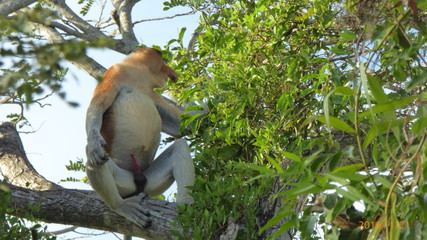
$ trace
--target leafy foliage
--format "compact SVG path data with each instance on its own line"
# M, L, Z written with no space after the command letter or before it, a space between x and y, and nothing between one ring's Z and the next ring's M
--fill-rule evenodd
M311 239L315 236L323 236L328 239L372 239L376 238L399 239L422 239L425 234L424 226L426 211L424 200L427 195L425 179L426 151L426 50L427 30L420 16L426 15L427 5L422 1L411 1L408 6L399 1L308 1L241 1L229 3L215 1L215 11L203 11L201 17L201 31L194 49L186 50L182 43L182 37L175 40L181 46L165 48L178 53L172 61L184 80L174 87L174 95L185 101L206 102L210 110L208 115L193 125L192 146L195 152L198 180L194 187L196 203L185 210L180 222L185 228L192 229L195 237L202 239L216 239L225 231L229 217L248 227L239 231L238 239L252 239L277 223L280 228L271 239L293 228L302 239ZM257 220L263 213L259 200L266 196L281 201L281 210L258 230L254 229ZM279 191L272 191L272 181L280 179L282 187ZM373 222L375 227L363 226L364 222Z
M80 158L76 160L78 161L69 161L69 165L66 165L67 170L71 171L80 172L86 172L86 166L84 160L85 159ZM87 176L86 176L81 179L77 179L72 177L67 177L66 179L60 180L63 182L79 182L88 183L88 179Z
M41 94L43 91L39 83L43 81L51 90L58 90L64 74L64 70L59 64L61 59L58 53L58 49L51 45L38 43L30 38L36 36L34 31L30 24L30 20L39 22L48 21L55 16L52 12L39 6L31 10L18 14L15 19L0 19L0 33L1 41L12 43L7 45L2 45L1 52L3 64L7 67L2 69L2 75L1 94L10 94L15 90L17 90L16 94L20 97L25 98L25 102L30 103L34 100L32 94ZM23 38L26 34L29 38ZM62 47L58 45L57 48Z
M79 4L84 4L84 6L83 6L81 11L80 12L83 16L87 15L90 9L93 5L93 3L96 1L94 0L79 0L78 3Z
M3 103L26 105L34 103L38 103L54 93L64 99L66 98L66 93L60 89L68 70L64 65L65 60L76 60L84 56L87 48L94 47L107 46L110 42L105 39L100 39L89 43L84 41L73 39L64 39L62 43L54 44L39 40L36 23L47 23L61 17L56 12L40 3L33 7L33 8L18 12L12 17L0 17L0 52L2 58L0 61L0 93ZM9 116L12 121L17 122L25 119L22 113L18 114L14 113ZM74 102L68 102L70 106L76 107L78 104Z

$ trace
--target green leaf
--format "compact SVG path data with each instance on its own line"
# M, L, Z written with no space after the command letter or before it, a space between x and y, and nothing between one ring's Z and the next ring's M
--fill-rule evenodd
M351 41L355 39L356 38L356 34L355 33L348 30L344 30L344 31L340 33L340 35L344 40Z
M295 226L295 222L290 220L288 221L287 221L283 224L282 225L279 229L279 230L275 232L275 233L271 235L271 238L270 237L269 235L269 239L274 239L278 238L279 237L289 229L294 226Z
M366 149L372 141L374 139L378 136L380 131L379 130L377 126L374 126L370 128L365 138L363 145L363 149Z
M378 175L374 175L374 179L380 183L382 184L382 186L388 189L390 189L392 186L392 182L384 176Z
M326 208L330 210L334 208L337 203L337 195L335 194L328 194L326 197L326 198L323 203Z
M363 148L366 149L373 140L381 134L385 133L391 129L399 128L403 125L404 121L404 119L396 119L398 120L393 120L381 122L371 127L366 135L365 140L363 144ZM416 122L415 122L412 129L414 129L416 124Z
M407 38L406 34L403 32L402 28L398 28L397 33L399 45L403 47L401 48L408 49L411 45L411 44Z
M381 227L376 227L372 229L372 230L369 234L367 238L367 240L377 240L379 238L379 234L382 232L383 228ZM385 222L385 217L383 214L376 222L380 223L381 225L379 226L384 226Z
M366 96L369 96L368 85L368 78L366 74L366 69L364 63L360 63L359 65L360 77L361 83ZM372 106L371 98L369 97L367 97L366 99L369 107ZM372 121L375 122L377 121L372 115Z
M331 116L329 116L329 125L325 116L319 116L318 115L317 120L325 124L333 127L339 130L347 132L353 134L355 133L355 130L346 123L343 121L335 117Z
M272 165L279 173L284 173L284 171L277 161L269 156L266 156L267 159Z
M397 198L395 193L392 193L391 196L391 204L390 208L391 212L390 221L391 222L390 227L390 240L399 240L400 234L400 227L399 220L397 216L397 212L396 207Z
M181 43L183 39L183 37L186 31L186 27L185 27L181 28L181 29L179 33L179 38L178 38Z
M333 155L329 163L329 167L330 171L332 171L336 169L336 167L338 167L341 162L342 157L343 153L342 151L339 151Z
M283 94L279 99L277 104L278 110L284 110L289 103L289 95L287 94Z
M293 189L285 191L278 195L285 196L285 199L291 199L297 196L307 194L314 194L322 191L324 190L315 184L310 182L302 182L296 184Z
M427 10L427 2L424 0L415 0L416 3L418 8L421 10L425 10L423 11Z
M352 165L348 165L338 168L331 172L331 173L335 173L345 171L350 171L354 172L358 171L363 168L364 165L362 164L350 164Z
M418 96L408 96L410 97L406 97L387 102L386 103L378 104L363 112L359 114L359 119L361 119L371 114L371 113L375 114L387 111L401 108L408 105L410 103L414 101L417 97Z
M282 220L286 217L294 213L294 211L287 211L284 207L282 208L281 208L277 214L272 218L259 230L259 234L263 233L265 230L276 224Z
M310 215L312 216L307 216L308 220L304 221L306 223L305 225L305 229L302 230L301 234L303 238L303 239L307 239L311 237L314 232L316 224L318 221L318 216L316 215Z
M287 158L292 160L293 161L297 162L301 162L301 157L300 157L297 155L293 153L285 151L281 151L281 155L282 154Z
M353 53L353 52L346 48L341 45L336 45L332 47L331 50L334 54L339 55L348 55Z
M265 174L269 175L273 175L274 173L274 171L270 168L266 166L261 166L250 164L246 164L242 163L243 165L244 166L248 168L259 172Z
M369 74L367 74L367 78L369 87L375 100L379 103L383 103L388 101L388 97L385 93L380 83L380 79L379 79L376 77Z
M339 172L328 175L328 176L339 177L340 179L344 179L352 181L356 181L359 182L364 180L368 178L368 176L367 175L363 175L356 172L348 171L341 171L343 172Z
M344 95L356 95L357 93L356 91L348 87L340 86L335 89L335 94Z
M204 110L204 106L200 105L192 105L188 106L185 110L186 112L195 111L202 111Z
M406 91L409 92L418 86L422 84L424 84L425 85L427 81L427 70L424 71L424 72L419 75L416 76L411 79L407 84L405 88Z
M372 206L376 206L377 208L377 205L368 198L359 192L358 190L351 186L347 185L348 186L344 186L348 189L346 190L342 189L345 187L337 187L334 189L338 192L337 193L350 200L353 202L355 202L361 200L368 204Z
M425 134L425 132L427 128L427 115L426 117L422 117L415 121L413 125L412 126L412 132L419 135Z
M200 116L202 114L196 114L192 115L186 114L184 114L179 117L180 118L182 122L181 121L181 126L186 127L188 126Z
M425 210L427 206L427 193L425 193L422 197L422 205L424 208ZM424 211L424 218L427 219L427 211L424 210L423 213Z
M330 117L329 100L331 95L333 94L334 90L330 92L325 96L323 103L324 117L323 115L324 119L325 122L322 123L326 124L329 128L330 126Z

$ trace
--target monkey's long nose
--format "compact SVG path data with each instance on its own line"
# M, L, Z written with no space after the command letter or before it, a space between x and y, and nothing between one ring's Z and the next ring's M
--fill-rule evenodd
M178 81L178 76L176 75L172 75L170 76L169 76L171 81L175 83Z
M171 68L170 69L169 73L168 71L168 76L171 80L172 82L176 83L178 80L178 76L176 72Z

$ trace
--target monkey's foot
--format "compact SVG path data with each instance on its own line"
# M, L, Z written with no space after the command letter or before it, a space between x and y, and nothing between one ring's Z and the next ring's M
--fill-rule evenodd
M143 206L140 204L143 199L147 197L147 194L143 193L141 193L137 195L126 199L120 204L119 203L117 207L115 210L118 214L126 218L142 228L146 228L150 226L151 222L149 218L150 214L149 212L145 210Z

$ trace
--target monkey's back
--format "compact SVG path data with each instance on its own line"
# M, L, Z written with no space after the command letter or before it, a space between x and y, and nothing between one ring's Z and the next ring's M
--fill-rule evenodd
M111 106L104 115L103 124L101 132L107 143L107 150L112 160L116 162L119 167L132 171L135 171L131 158L131 153L134 154L142 170L146 169L152 162L160 142L161 122L161 117L153 101L148 96L143 93L138 91L133 88L124 86L119 93ZM103 132L109 132L113 136L108 136Z

